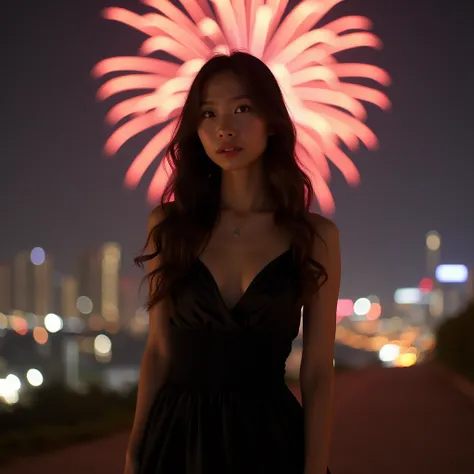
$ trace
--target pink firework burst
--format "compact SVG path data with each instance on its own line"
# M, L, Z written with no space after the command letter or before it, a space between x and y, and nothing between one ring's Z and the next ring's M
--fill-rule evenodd
M351 185L358 185L359 174L354 164L341 147L342 142L350 151L356 151L361 143L371 150L377 146L377 138L364 123L367 114L363 102L374 104L385 110L391 106L387 96L375 88L352 83L348 79L363 78L384 86L390 83L389 74L376 66L358 63L339 63L334 56L339 52L361 47L381 48L381 41L370 32L371 22L363 16L347 16L318 27L325 14L343 0L305 0L296 6L282 19L289 0L213 0L212 5L206 0L181 0L182 10L167 0L143 0L154 12L140 15L121 8L109 8L104 11L105 18L124 23L148 36L140 48L140 56L108 58L97 64L92 72L97 78L121 71L128 74L108 79L98 91L98 98L103 101L118 93L142 90L147 92L120 102L109 111L105 120L113 126L126 119L112 134L105 145L106 154L113 155L131 138L152 127L162 127L135 158L125 177L126 186L135 187L154 160L161 156L172 135L192 81L203 64L216 53L226 54L235 49L247 51L265 62L278 80L297 130L297 157L312 181L321 211L329 215L336 208L328 185L330 178L329 160L336 166ZM153 203L160 197L169 178L170 169L167 160L162 158L148 190L148 199ZM163 52L177 59L172 62L149 57L156 52Z

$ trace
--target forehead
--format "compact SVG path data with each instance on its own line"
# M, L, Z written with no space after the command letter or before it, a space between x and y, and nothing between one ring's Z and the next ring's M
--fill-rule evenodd
M202 101L226 101L247 94L245 89L235 75L229 72L225 72L212 77L204 86L202 94Z

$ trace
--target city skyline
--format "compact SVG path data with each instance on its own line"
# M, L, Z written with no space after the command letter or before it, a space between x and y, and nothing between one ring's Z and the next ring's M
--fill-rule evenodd
M417 285L425 270L424 241L427 231L436 230L443 236L442 262L474 265L474 222L471 217L474 191L471 185L472 169L470 135L473 126L467 93L474 78L473 65L463 59L470 56L467 28L461 25L469 16L461 13L464 2L447 10L460 13L454 16L424 0L400 10L399 2L387 1L382 11L376 1L351 0L338 5L333 15L360 14L372 19L375 33L383 40L384 48L380 51L359 50L354 57L379 65L388 71L394 80L389 92L393 105L393 112L370 111L368 124L380 138L381 148L374 153L363 150L353 156L361 174L361 186L349 188L336 171L331 186L337 205L336 214L332 217L340 228L343 264L341 295L352 298L369 293L391 300L395 287ZM103 125L103 118L110 105L96 102L97 83L90 77L91 68L101 59L120 54L134 55L143 37L99 16L103 7L118 5L129 9L146 8L135 1L82 2L79 10L72 10L57 0L41 7L41 23L12 7L9 58L16 72L2 77L7 91L5 110L10 124L0 132L4 146L0 179L0 219L4 224L0 260L10 260L18 250L40 246L54 253L56 265L66 273L72 272L73 256L83 248L94 247L111 240L119 242L123 249L122 262L124 274L139 275L132 260L144 244L147 218L150 208L146 203L147 178L134 192L123 189L122 180L132 158L147 140L139 137L113 159L104 159L101 149L111 129Z
M139 283L146 274L131 276L123 273L121 264L122 248L119 243L111 241L94 248L83 249L75 255L74 272L64 273L54 265L54 254L39 247L17 252L11 260L0 262L0 312L16 311L29 312L44 315L50 312L57 312L65 317L94 314L100 315L105 323L119 322L119 306L122 310L122 298L130 314L138 309L137 302L141 299L140 308L145 304L146 296L144 292L139 292ZM415 286L406 282L397 288L393 288L390 299L385 299L369 291L350 297L341 292L339 296L338 321L354 312L354 303L358 300L364 300L379 307L380 314L374 318L394 316L393 309L408 304L414 304L418 298L420 304L426 304L424 295L432 294L434 299L432 303L440 308L436 310L438 314L447 316L460 310L459 294L452 304L446 304L437 298L437 291L443 282L452 281L461 282L466 288L466 295L472 297L474 293L474 266L469 267L463 264L452 264L444 262L441 253L444 241L438 232L432 231L425 235L425 270ZM130 303L133 298L135 307L131 308ZM82 309L91 306L90 310Z
M19 251L10 262L0 262L0 313L20 315L28 321L33 317L43 319L48 313L56 314L66 320L79 317L91 328L100 329L113 333L129 324L143 305L138 289L138 280L121 273L121 246L115 242L106 242L98 248L79 252L75 257L75 271L68 273L61 272L55 265L54 254L45 252L41 247Z

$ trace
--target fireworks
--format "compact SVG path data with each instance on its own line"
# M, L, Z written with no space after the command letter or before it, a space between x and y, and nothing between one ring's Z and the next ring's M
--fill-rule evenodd
M140 47L140 56L108 58L96 65L93 72L96 77L123 72L127 74L108 79L98 91L98 98L102 101L122 92L148 91L120 102L109 111L105 121L112 125L122 124L112 133L105 146L106 154L113 155L129 140L144 131L156 127L160 129L135 158L125 177L126 186L135 187L151 164L161 156L171 137L193 78L205 62L216 53L226 54L235 49L247 51L265 62L278 80L297 131L296 154L312 181L321 211L327 214L333 212L335 205L328 184L330 180L329 160L339 169L350 185L359 183L359 172L339 144L343 143L350 151L356 151L361 143L371 150L377 146L377 138L364 123L367 114L363 102L371 103L383 109L391 107L388 97L375 88L352 83L348 79L361 78L386 87L390 81L388 74L376 66L357 63L338 63L336 53L359 47L381 48L381 41L370 32L371 22L365 17L347 16L318 27L326 13L343 0L303 0L283 18L289 0L213 0L211 5L207 0L181 0L182 10L167 0L143 0L154 12L140 15L121 8L109 8L104 11L105 18L121 22L144 33L147 37ZM169 178L167 160L162 158L148 190L148 199L154 202L160 197ZM149 57L161 52L176 58L173 62Z

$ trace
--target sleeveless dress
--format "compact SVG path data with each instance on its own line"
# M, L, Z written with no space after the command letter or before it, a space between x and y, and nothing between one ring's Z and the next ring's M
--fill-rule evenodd
M304 474L304 436L303 409L284 382L285 363L299 329L301 314L298 275L291 248L263 267L241 298L233 308L228 308L210 271L199 258L194 263L180 288L171 294L175 310L170 321L171 351L170 370L165 383L160 390L151 409L138 458L139 474Z

